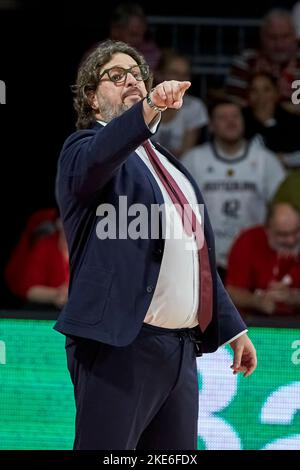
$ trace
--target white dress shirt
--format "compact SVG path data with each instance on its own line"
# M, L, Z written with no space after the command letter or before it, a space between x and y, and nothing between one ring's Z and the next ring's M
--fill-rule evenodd
M166 231L169 235L165 240L164 252L159 275L153 298L144 321L152 325L167 328L192 328L198 324L197 313L199 290L199 265L196 240L185 233L180 215L174 207L168 193L152 165L143 147L139 146L136 152L152 173L162 193L165 206ZM175 180L178 185L195 211L200 222L201 218L200 212L196 210L197 200L191 184L186 177L159 152L155 150L156 154L163 165Z
M197 312L199 299L199 261L196 242L195 238L187 235L183 227L182 220L178 212L174 208L169 195L152 165L144 148L140 145L135 151L151 172L157 183L163 195L164 203L167 236L165 240L164 252L158 279L151 303L145 317L144 322L158 327L175 329L180 328L192 328L198 324ZM154 149L158 158L176 182L192 207L201 224L201 217L195 192L189 180L163 155L158 150ZM230 342L247 331L247 330L241 332L229 341ZM149 129L155 132L157 121L154 126ZM107 124L99 120L102 125Z

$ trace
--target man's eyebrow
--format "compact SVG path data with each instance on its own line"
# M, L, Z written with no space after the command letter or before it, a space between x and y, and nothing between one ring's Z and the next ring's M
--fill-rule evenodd
M128 68L138 65L136 66L140 65L135 63L127 66L118 64L111 65L110 67L107 68L112 68L116 67L123 68Z

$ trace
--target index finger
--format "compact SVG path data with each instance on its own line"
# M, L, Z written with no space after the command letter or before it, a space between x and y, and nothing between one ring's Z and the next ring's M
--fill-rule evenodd
M191 82L189 81L183 81L179 82L180 89L181 91L185 91L191 86Z

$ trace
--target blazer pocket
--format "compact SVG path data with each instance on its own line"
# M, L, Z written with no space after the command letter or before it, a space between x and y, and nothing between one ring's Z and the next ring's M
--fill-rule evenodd
M68 322L73 322L77 324L91 325L95 325L102 321L108 302L112 283L113 273L106 270L92 267L84 267L74 283L72 287L72 292L69 298L66 310L66 318Z

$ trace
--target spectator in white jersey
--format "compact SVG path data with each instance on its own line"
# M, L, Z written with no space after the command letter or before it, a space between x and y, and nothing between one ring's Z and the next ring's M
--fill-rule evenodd
M224 100L214 103L210 110L211 121L210 126L212 137L211 141L196 147L185 154L182 159L182 163L187 167L201 188L208 208L210 212L211 220L215 232L217 264L222 275L226 269L229 250L235 237L244 229L254 225L263 223L266 213L267 205L285 174L283 167L275 155L266 149L257 138L247 142L244 137L244 124L241 110L238 105L229 101Z
M160 125L155 136L155 140L165 147L179 158L187 151L196 145L203 136L201 135L208 123L208 116L206 107L203 101L197 97L187 93L183 105L179 110L171 109L167 109L162 115ZM155 76L155 80L160 83L166 80L191 81L191 72L189 59L184 55L172 50L164 50Z

